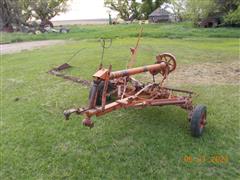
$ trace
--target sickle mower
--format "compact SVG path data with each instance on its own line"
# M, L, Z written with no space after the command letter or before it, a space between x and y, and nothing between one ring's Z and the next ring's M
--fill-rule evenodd
M198 137L202 135L206 122L206 107L202 105L193 106L192 101L192 96L194 93L190 91L177 89L166 87L163 85L168 75L176 69L176 59L171 53L164 53L157 55L155 63L141 67L131 68L135 60L139 39L138 40L136 47L131 49L131 53L132 57L130 62L128 64L128 69L117 71L112 71L112 67L111 64L108 68L104 68L101 61L98 71L93 76L93 82L89 94L89 102L87 107L83 108L76 108L65 110L64 114L67 121L72 113L85 116L85 117L82 123L86 126L91 128L95 125L91 119L92 116L100 116L122 108L143 108L149 106L156 106L175 105L186 110L188 113L188 118L192 135ZM147 84L140 82L131 76L145 72L149 73L153 76L152 82ZM154 77L157 75L163 76L161 82L156 82ZM104 53L105 40L102 40L103 48Z

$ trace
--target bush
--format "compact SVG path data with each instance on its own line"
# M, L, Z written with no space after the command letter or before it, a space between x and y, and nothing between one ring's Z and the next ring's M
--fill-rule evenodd
M238 6L238 8L234 11L230 11L224 18L225 25L226 24L231 25L235 25L240 26L240 6Z

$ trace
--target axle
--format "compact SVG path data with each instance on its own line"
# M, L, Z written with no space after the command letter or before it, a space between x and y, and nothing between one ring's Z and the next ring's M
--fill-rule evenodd
M166 62L159 62L161 63L152 64L154 65L149 65L141 67L134 68L123 70L111 72L109 76L109 71L106 69L102 68L96 72L93 76L93 77L103 79L101 80L112 79L117 79L117 78L129 76L142 73L145 72L149 72L154 75L163 71L165 72L167 70L168 66Z
M116 71L111 73L110 75L110 79L113 79L122 77L129 76L142 73L145 72L149 72L151 73L156 72L160 72L160 71L165 69L167 66L165 62L161 62L160 64L155 64L141 67L133 68L125 70Z

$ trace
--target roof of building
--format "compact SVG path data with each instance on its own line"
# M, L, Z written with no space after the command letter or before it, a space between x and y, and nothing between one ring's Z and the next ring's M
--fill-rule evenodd
M163 16L172 14L172 13L160 7L158 8L152 12L149 16Z

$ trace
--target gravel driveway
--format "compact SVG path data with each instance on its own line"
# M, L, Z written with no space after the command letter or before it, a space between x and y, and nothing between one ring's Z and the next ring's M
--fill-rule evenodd
M7 44L0 44L0 54L8 54L20 52L24 50L30 50L35 49L41 47L56 45L62 44L66 42L63 40L44 40L42 41L37 41L27 42L23 42Z

